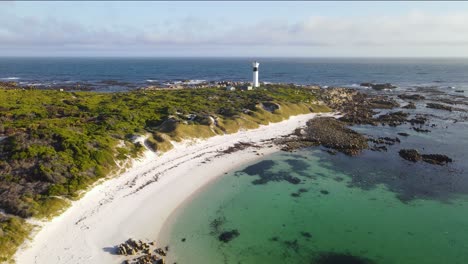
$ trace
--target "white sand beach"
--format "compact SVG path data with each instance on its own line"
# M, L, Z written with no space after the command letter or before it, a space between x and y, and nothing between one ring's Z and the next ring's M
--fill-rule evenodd
M265 155L278 151L277 147L267 147L262 141L291 133L294 129L305 125L306 121L318 115L312 113L292 117L287 120L258 128L227 135L213 137L205 140L187 141L176 143L173 149L159 156L147 150L144 157L136 161L131 169L117 177L107 180L93 188L61 215L48 222L39 223L41 227L30 241L24 244L14 257L18 264L91 263L118 263L124 259L112 253L113 247L130 238L146 240L155 240L168 216L181 204L200 188L226 172ZM260 149L249 148L232 153L219 155L218 153L239 142L247 142L264 146Z

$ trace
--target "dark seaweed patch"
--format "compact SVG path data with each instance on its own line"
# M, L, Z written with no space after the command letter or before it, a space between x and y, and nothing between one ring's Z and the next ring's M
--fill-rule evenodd
M275 162L271 160L264 160L249 166L242 171L243 172L251 176L256 175L260 175L264 174L264 171L271 169L275 164Z
M293 171L304 172L308 171L309 165L306 161L301 160L288 159L284 161L289 164L292 167Z
M314 259L311 263L316 264L375 264L376 262L364 257L353 255L349 253L324 252L319 254L319 256Z
M292 184L297 184L302 183L300 179L294 176L290 175L290 172L286 171L273 172L270 170L275 164L275 162L271 160L265 160L247 167L242 172L250 176L259 176L260 178L251 182L255 185L265 184L271 181L279 182L282 181L286 181Z
M329 193L329 191L325 190L320 190L320 193L326 195L330 194Z
M296 240L288 241L287 240L283 242L286 248L293 251L297 253L299 250L299 244L297 240L296 238Z
M301 235L306 238L311 238L312 237L311 233L304 231L303 232L302 230Z
M211 228L210 234L212 235L216 235L220 233L221 233L221 229L222 225L226 222L226 218L224 217L219 217L215 219L210 223L210 230Z
M233 230L224 232L219 235L218 239L223 242L226 243L230 242L231 240L239 236L240 234L238 230L236 229Z

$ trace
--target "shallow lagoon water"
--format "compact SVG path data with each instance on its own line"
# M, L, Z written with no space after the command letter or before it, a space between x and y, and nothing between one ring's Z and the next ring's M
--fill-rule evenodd
M458 194L448 202L437 199L413 199L409 201L402 201L397 192L389 190L385 184L375 183L365 188L356 185L356 175L347 172L346 166L340 166L344 160L352 161L355 168L363 167L362 173L367 173L372 166L375 174L385 174L384 166L370 164L374 155L370 152L358 158L351 158L340 154L333 156L317 148L293 153L277 153L251 165L249 170L253 168L273 175L285 170L301 180L301 184L292 184L286 181L271 181L264 184L251 184L258 177L244 173L242 169L227 174L211 184L180 208L173 216L161 237L161 241L170 245L169 263L319 263L318 258L322 253L331 252L359 256L363 262L324 262L329 263L465 263L468 259L468 195ZM217 240L220 232L233 230L237 229L241 235L226 243Z

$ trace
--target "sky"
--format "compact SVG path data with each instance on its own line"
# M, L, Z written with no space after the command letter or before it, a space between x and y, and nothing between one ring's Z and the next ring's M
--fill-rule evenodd
M49 57L64 56L157 57L367 57L468 57L468 2L396 2L310 1L306 2L278 1L241 1L237 2L209 1L204 2L192 1L153 2L123 1L89 1L52 1L48 2L32 1L0 1L0 56L45 56Z

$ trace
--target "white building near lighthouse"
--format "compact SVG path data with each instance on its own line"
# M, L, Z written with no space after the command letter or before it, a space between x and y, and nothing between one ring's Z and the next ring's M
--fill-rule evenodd
M259 63L256 61L252 63L253 67L253 85L251 85L255 88L259 87L258 72Z

